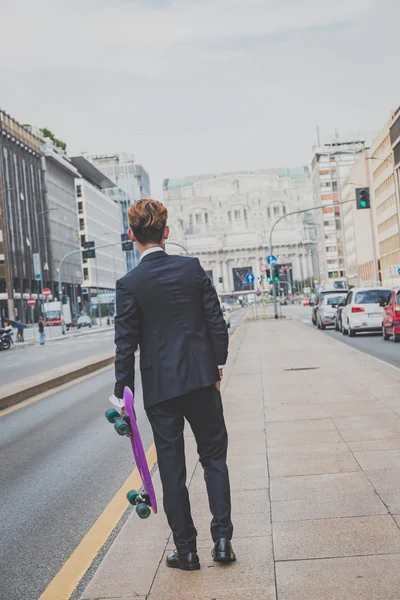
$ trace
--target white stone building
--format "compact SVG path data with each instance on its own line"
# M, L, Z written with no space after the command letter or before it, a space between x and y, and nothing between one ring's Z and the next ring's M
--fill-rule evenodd
M304 167L297 169L276 169L197 176L180 179L164 179L164 202L169 211L169 222L171 229L170 241L183 245L190 255L197 256L213 281L218 293L257 289L262 266L270 252L270 234L273 224L280 218L291 212L312 206L312 189L308 168ZM314 274L313 261L313 252L315 248L315 229L309 213L284 217L273 233L273 254L277 256L278 263L292 263L294 280L303 281ZM250 272L255 276L254 289L245 279ZM171 244L167 249L172 252L180 250Z

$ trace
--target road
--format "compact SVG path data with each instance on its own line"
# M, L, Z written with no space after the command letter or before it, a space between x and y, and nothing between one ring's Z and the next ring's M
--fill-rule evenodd
M400 345L392 343L394 341L383 341L382 334L357 334L353 339L331 329L327 329L323 331L319 329L318 333L337 339L342 342L392 365L400 368ZM285 316L299 320L309 327L313 327L311 321L311 308L295 305L293 306L284 306L282 312Z
M22 377L28 377L42 371L47 370L88 357L92 354L110 351L114 348L114 335L113 330L108 329L100 333L86 334L49 342L43 346L37 345L18 346L17 344L9 350L0 352L0 386Z
M133 467L127 444L115 434L113 427L104 419L104 410L109 407L108 399L113 387L113 371L110 369L60 391L56 390L47 397L9 414L0 413L0 508L1 538L0 569L1 575L0 600L36 600L56 574L125 481ZM143 409L139 374L137 371L136 410L144 446L147 450L152 442L151 430ZM245 313L244 309L231 314L231 333L235 332ZM93 342L79 340L80 351L93 350L100 337L90 336ZM63 360L76 360L77 350L64 354ZM67 348L69 341L61 341L57 351ZM19 350L20 356L29 355L23 350ZM46 360L52 360L50 351ZM37 361L38 365L48 364Z

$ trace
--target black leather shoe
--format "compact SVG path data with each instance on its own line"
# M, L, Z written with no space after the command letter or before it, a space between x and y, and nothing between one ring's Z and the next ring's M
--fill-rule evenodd
M225 538L221 538L215 542L214 548L211 553L214 561L222 563L228 563L236 561L236 557L233 551L231 541Z
M194 552L189 553L181 555L175 550L173 553L167 556L166 561L167 566L171 568L177 568L186 571L194 571L200 569L200 564L198 555Z

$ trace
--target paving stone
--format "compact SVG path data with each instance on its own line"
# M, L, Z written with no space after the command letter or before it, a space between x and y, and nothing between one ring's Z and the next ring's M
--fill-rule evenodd
M328 473L348 472L360 470L352 454L344 444L339 444L322 444L318 446L313 446L309 448L306 446L291 446L269 449L268 454L270 475L274 477Z
M237 491L233 493L231 498L232 506L232 514L235 519L238 515L260 513L270 514L269 489L264 489L241 491ZM195 518L205 515L211 520L211 514L209 509L208 498L207 494L195 494L191 493L190 495L192 500L192 512Z
M400 600L400 571L398 567L400 560L400 555L394 555L338 558L318 560L277 562L276 566L277 580L277 590L279 600Z
M374 493L373 487L365 475L361 471L357 472L315 475L272 478L270 492L272 501L280 501L305 499L311 504L315 503L317 498L325 497L328 499L337 496L354 494L370 495Z
M354 455L363 470L367 471L387 469L395 469L400 468L400 449L394 449L392 450L383 450L373 451L355 452Z
M377 493L391 514L400 514L400 469L392 469L386 470L379 470L367 471L366 475L375 489Z
M262 586L255 588L251 583L245 588L241 588L237 590L223 591L224 590L219 591L218 586L215 590L204 591L199 595L190 593L190 600L272 600L276 600L276 595L275 586L270 586L266 587ZM181 594L177 595L168 595L168 592L162 592L160 595L150 594L147 600L188 600L188 596L187 591L183 590Z
M316 558L369 555L395 553L400 553L400 531L393 519L389 516L375 516L283 522L273 524L273 535L275 560L300 560Z
M237 455L229 454L227 462L230 472L239 470L239 471L251 469L263 469L267 470L267 462L266 451L263 453L252 455L244 454L246 455Z
M306 445L306 446L325 443L338 443L342 442L342 439L336 430L318 430L314 431L284 432L285 433L277 432L267 432L267 443L269 448L284 446L289 446Z
M317 418L315 419L304 419L296 421L272 422L267 423L266 426L267 434L273 432L280 433L284 433L308 431L319 431L336 430L334 423L328 418L321 419Z
M307 406L291 406L275 408L271 406L266 406L265 417L266 424L267 423L282 421L295 421L313 419L322 419L327 417L327 414L321 405L311 406L305 405Z
M348 442L348 447L353 453L358 452L387 450L400 449L400 434L398 437L369 440L364 441L352 442Z
M382 415L387 415L390 419L393 415L392 411L388 408L385 408L378 400L370 400L362 402L338 403L322 404L327 414L331 417L341 417L371 415L377 414Z

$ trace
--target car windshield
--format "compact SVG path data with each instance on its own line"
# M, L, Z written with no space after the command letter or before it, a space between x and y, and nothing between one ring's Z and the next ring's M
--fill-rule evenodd
M387 300L391 290L378 289L376 290L369 290L357 292L355 295L355 301L354 299L355 304L379 304L381 298Z
M330 306L337 306L340 302L342 300L343 296L328 296L326 299L326 304Z
M60 313L57 311L49 311L45 312L46 319L56 319L60 318Z

